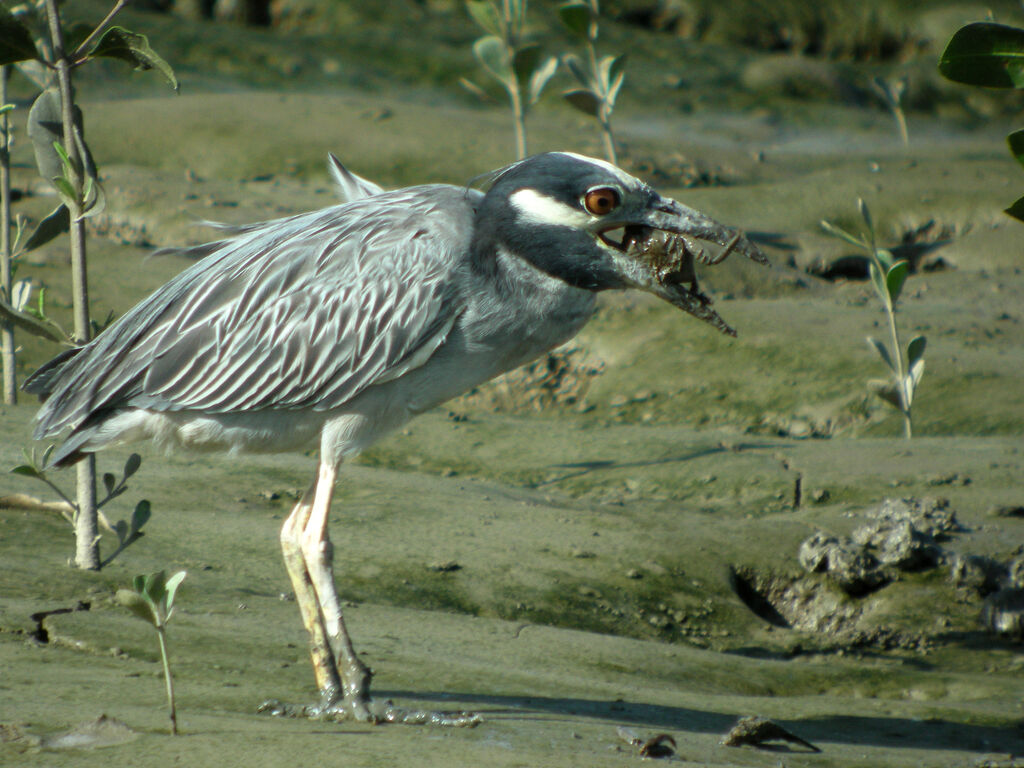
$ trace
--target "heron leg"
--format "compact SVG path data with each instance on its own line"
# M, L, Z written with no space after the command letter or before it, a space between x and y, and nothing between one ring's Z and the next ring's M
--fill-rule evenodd
M331 703L339 698L342 685L320 611L316 593L307 570L301 544L301 535L309 520L318 483L315 479L312 484L292 510L281 529L280 538L284 559L304 625L310 637L310 649L317 685L326 703Z
M371 670L358 658L345 624L333 574L333 548L328 531L328 519L338 467L323 461L319 467L311 509L300 538L300 544L307 572L316 594L323 625L339 666L342 685L341 707L356 720L371 721L377 719L368 708Z
M303 619L311 639L311 656L322 699L320 707L296 709L268 701L262 709L280 714L306 714L334 716L368 722L387 722L449 726L474 726L482 720L477 714L465 712L435 712L404 709L387 702L373 703L369 695L372 672L357 656L345 625L333 575L333 547L328 536L328 517L338 468L328 463L321 463L316 479L290 514L281 531L282 550Z

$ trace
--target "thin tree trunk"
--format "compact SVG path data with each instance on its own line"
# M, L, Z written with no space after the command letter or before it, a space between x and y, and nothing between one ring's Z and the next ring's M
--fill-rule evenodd
M13 282L11 256L11 188L10 184L9 125L8 115L6 111L0 118L0 281L6 301L11 302ZM3 402L12 405L17 403L16 361L14 327L11 321L5 320L0 327L0 353L2 357L3 381ZM5 65L0 68L0 105L6 104L9 67Z
M74 331L77 343L84 344L90 340L91 330L89 311L86 250L84 221L81 217L84 164L75 136L73 95L70 66L66 54L62 29L56 0L46 0L46 7L61 98L64 144L75 178L71 179L79 205L71 213L70 237L74 324ZM76 550L75 565L80 568L98 570L100 566L96 501L95 460L91 455L77 465L78 516L76 522Z

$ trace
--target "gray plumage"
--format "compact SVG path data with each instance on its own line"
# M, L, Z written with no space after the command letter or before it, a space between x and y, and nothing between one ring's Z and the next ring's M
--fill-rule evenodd
M463 257L472 228L472 209L460 187L430 186L390 193L256 227L235 235L125 315L117 324L64 364L36 424L37 439L71 428L77 432L51 458L58 465L104 432L103 421L133 408L161 413L196 411L209 415L277 410L325 413L342 407L368 388L399 377L431 355L447 337L456 319L478 301L454 280L456 271L468 272ZM266 449L293 447L288 438Z

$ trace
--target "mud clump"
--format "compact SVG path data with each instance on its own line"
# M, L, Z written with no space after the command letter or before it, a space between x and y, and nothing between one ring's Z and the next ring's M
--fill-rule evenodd
M926 651L932 646L928 627L909 631L874 624L871 619L880 605L873 595L908 574L949 567L949 581L965 602L981 599L980 622L986 631L1018 641L1024 640L1024 548L1017 549L1014 560L1004 561L994 557L951 551L946 544L965 529L946 499L888 499L864 513L867 520L846 537L818 531L801 543L797 558L806 575L765 574L748 567L734 566L729 577L735 594L757 615L775 626L823 635L848 648L900 649Z
M888 584L892 579L888 572L882 569L877 558L853 545L851 541L818 532L802 543L798 557L800 563L807 571L827 573L832 580L847 594L858 596L867 594Z
M887 499L876 509L868 512L869 522L859 527L848 537L838 537L818 532L803 542L798 555L799 562L807 571L825 573L845 592L852 596L866 595L886 585L898 577L899 572L913 572L935 567L943 561L944 552L939 542L948 538L951 533L962 529L947 500Z

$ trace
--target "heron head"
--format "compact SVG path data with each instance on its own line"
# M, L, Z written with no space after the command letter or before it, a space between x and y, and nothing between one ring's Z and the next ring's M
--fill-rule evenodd
M742 233L660 194L645 183L607 162L570 153L553 152L527 158L493 174L493 184L478 208L476 227L477 243L490 248L502 248L575 287L597 291L609 289L637 288L654 294L732 336L734 332L710 306L711 300L699 290L694 263L716 264L734 251L765 265L768 259Z

